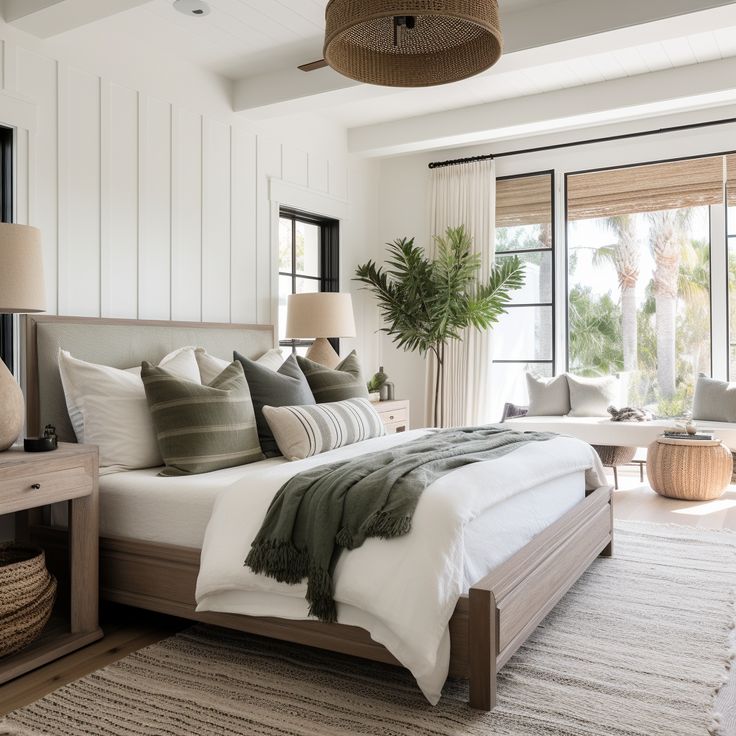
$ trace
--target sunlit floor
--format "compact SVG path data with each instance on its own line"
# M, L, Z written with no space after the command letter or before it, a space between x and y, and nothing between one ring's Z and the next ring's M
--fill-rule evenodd
M669 524L688 525L708 529L736 529L736 486L732 483L721 498L707 502L686 502L662 497L652 491L647 482L645 473L643 484L640 479L639 468L632 466L625 466L618 469L619 489L614 495L614 514L616 518ZM731 679L718 695L717 708L721 712L724 718L722 736L736 736L736 673L732 670ZM736 646L736 631L732 639ZM613 484L612 474L609 481Z
M703 528L718 529L730 528L736 530L736 485L732 484L720 499L707 502L691 502L665 498L653 492L648 485L645 474L643 485L640 479L638 467L624 466L618 470L619 487L614 496L614 513L617 518L623 519L696 526Z

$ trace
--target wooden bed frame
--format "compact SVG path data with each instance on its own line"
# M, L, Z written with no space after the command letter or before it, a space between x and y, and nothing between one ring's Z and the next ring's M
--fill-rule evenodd
M496 704L496 675L547 614L598 556L611 556L613 548L612 488L605 486L587 494L585 499L535 538L512 557L470 588L468 595L461 595L450 622L451 650L450 675L469 680L471 707L490 711ZM346 625L195 611L194 594L201 550L129 539L101 538L100 543L101 592L106 600L282 640L398 665L398 661L363 629ZM99 325L181 326L190 327L189 323L152 323L43 316L25 319L25 379L30 433L38 428L40 411L35 326L39 322L92 323ZM36 523L33 536L51 545L58 543L61 532ZM246 329L263 329L263 326L237 326ZM201 324L200 328L224 326Z

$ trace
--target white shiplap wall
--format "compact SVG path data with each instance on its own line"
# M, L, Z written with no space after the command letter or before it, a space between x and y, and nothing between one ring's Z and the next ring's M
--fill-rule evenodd
M272 234L274 203L270 201L270 180L277 179L324 196L327 202L345 205L347 170L344 139L337 135L332 149L312 148L302 125L281 123L276 134L255 128L222 113L197 108L196 92L188 105L174 103L47 54L34 39L27 45L7 37L3 42L0 100L0 123L17 126L17 220L39 226L43 234L49 312L70 315L197 321L270 322L275 316L275 261Z

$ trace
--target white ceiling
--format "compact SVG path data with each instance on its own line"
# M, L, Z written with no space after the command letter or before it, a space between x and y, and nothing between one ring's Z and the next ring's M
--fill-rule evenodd
M112 19L118 28L148 41L162 52L171 54L231 79L254 75L269 70L320 58L324 23L325 0L207 0L213 12L202 18L189 18L173 10L172 0L152 0L146 4L119 14Z
M659 42L637 45L608 52L578 57L572 60L548 63L504 73L502 67L487 74L469 79L444 88L386 91L381 103L375 99L350 102L329 108L330 114L348 127L369 125L410 116L422 115L458 107L537 94L558 89L574 87L709 61L736 56L736 27L726 27L713 31L694 34Z
M108 16L78 26L67 38L94 37L99 44L105 38L126 39L175 61L182 60L232 81L232 109L258 119L305 111L320 112L350 128L393 125L393 121L456 110L458 114L500 101L533 100L533 96L580 87L583 99L587 85L618 84L615 80L634 78L629 87L666 70L697 67L703 73L709 63L736 59L736 0L577 0L499 0L507 51L494 68L469 80L436 88L400 90L359 85L327 68L307 75L295 69L298 64L321 58L325 6L328 0L207 0L213 12L202 18L187 17L173 10L173 0L116 0L117 12L110 3ZM72 2L100 10L100 0L35 0L36 5L52 8ZM53 13L47 12L46 35L53 35ZM23 3L27 16L44 15ZM718 91L736 87L730 76ZM68 33L56 18L58 35Z
M152 0L146 4L117 15L114 22L121 28L149 40L163 52L172 54L231 79L236 79L303 63L321 58L324 28L324 16L327 0L206 0L213 11L204 18L188 18L173 10L172 0ZM501 13L531 8L543 4L546 0L499 0Z

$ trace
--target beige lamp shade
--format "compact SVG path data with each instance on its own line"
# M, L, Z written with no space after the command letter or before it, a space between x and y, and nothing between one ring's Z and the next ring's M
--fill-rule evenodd
M355 337L356 333L351 295L346 293L322 292L288 295L285 338L296 339Z
M16 224L0 223L0 313L23 313L44 311L46 307L41 239L40 231L34 227Z

